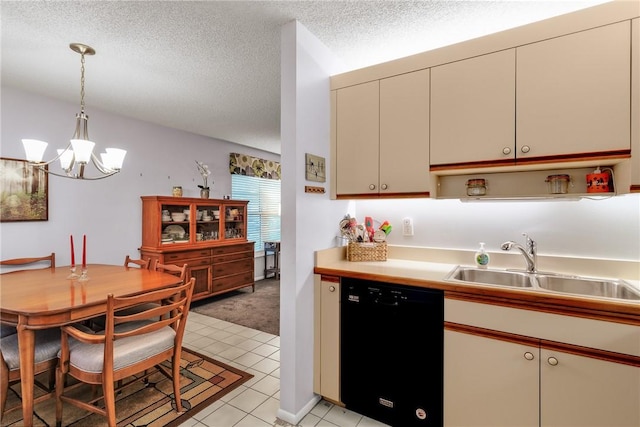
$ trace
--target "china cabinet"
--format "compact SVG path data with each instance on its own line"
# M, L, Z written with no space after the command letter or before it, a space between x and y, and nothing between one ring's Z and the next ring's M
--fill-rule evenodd
M254 242L247 241L247 201L174 197L168 196L142 196L142 234L141 257L151 261L158 259L160 263L182 265L187 262L188 268L187 277L196 277L194 300L226 292L248 286L254 287Z

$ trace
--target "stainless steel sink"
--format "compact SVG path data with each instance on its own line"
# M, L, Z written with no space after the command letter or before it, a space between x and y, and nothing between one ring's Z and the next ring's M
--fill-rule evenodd
M446 280L470 282L476 283L523 288L529 288L533 287L531 275L523 272L489 269L483 269L471 267L465 267L459 266L448 276Z
M538 286L542 289L557 292L582 295L640 301L640 291L623 281L592 278L556 275L538 274L536 278Z
M532 273L517 271L497 269L483 269L475 267L458 266L444 279L453 282L468 282L480 284L501 286L515 288L522 288L544 292L549 292L609 298L632 301L640 301L640 290L623 280L594 278L590 277L572 276L550 273Z

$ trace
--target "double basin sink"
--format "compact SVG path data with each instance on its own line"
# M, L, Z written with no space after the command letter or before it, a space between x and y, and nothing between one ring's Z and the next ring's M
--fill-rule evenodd
M507 287L546 291L557 293L595 297L611 298L628 301L640 301L640 290L623 280L609 279L603 279L588 277L564 275L552 273L530 273L521 271L494 269L484 269L473 267L458 266L449 274L445 280L455 282L466 282Z

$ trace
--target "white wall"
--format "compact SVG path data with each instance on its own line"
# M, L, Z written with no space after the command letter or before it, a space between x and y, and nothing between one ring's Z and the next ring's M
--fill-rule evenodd
M77 243L83 234L87 235L87 262L121 264L126 254L137 256L141 240L141 195L170 195L173 185L182 185L185 197L200 197L197 185L203 183L194 160L202 161L213 170L209 180L212 199L231 193L231 176L228 168L230 152L239 152L267 159L280 161L278 155L238 145L111 114L88 105L85 110L89 116L89 135L96 143L96 150L111 146L126 149L127 153L122 171L117 175L98 181L72 180L53 176L49 177L49 220L42 222L5 222L0 224L0 259L56 253L56 263L61 266L70 264L69 235L74 234ZM1 128L0 157L25 159L21 139L30 137L50 142L44 158L52 158L56 148L63 148L73 134L78 106L2 86L1 96ZM256 277L263 277L263 266L261 258L256 267ZM59 169L59 163L50 165L50 169Z
M335 246L334 227L346 211L347 201L330 201L328 193L329 183L320 183L305 181L305 152L329 159L330 106L329 101L329 76L341 71L332 53L299 23L294 21L284 25L282 29L281 62L281 125L283 182L282 193L282 252L280 333L281 339L280 364L280 409L277 416L290 423L297 424L319 398L313 394L313 282L314 251ZM305 184L324 187L328 191L324 194L303 192Z
M356 217L361 223L367 215L379 221L389 220L393 228L388 240L389 244L441 248L476 249L479 242L485 242L487 250L499 252L501 242L512 240L524 243L523 231L527 233L538 242L538 253L544 255L562 255L580 257L640 261L640 194L631 194L602 200L501 202L463 202L456 200L411 199L358 201L356 205ZM415 236L405 237L402 232L402 220L406 217L413 218Z

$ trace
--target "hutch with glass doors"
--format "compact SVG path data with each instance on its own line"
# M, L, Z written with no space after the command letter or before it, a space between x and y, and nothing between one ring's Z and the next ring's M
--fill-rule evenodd
M141 258L149 260L151 264L156 260L163 264L188 265L187 277L195 277L194 300L250 286L255 290L254 277L254 243L247 240L247 201L174 197L168 196L142 196L142 233Z

